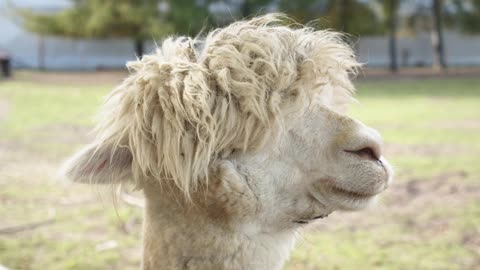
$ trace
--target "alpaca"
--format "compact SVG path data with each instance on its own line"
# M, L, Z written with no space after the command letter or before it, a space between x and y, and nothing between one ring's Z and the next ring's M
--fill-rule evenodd
M156 53L127 64L131 74L108 96L101 110L94 141L67 161L62 171L68 179L79 183L112 184L131 183L144 192L146 205L143 232L143 269L190 269L194 270L237 269L281 269L293 248L298 232L308 224L337 210L358 210L370 205L381 192L386 189L392 177L392 168L381 155L381 138L377 132L345 114L345 106L351 101L354 88L349 78L360 67L350 47L342 41L342 34L324 30L320 31L298 25L288 26L284 15L272 14L244 21L236 22L224 28L212 31L204 39L178 38L166 39Z

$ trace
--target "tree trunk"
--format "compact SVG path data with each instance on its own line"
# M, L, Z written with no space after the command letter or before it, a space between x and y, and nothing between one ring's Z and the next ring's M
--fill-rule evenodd
M350 0L341 0L340 3L339 9L340 9L339 13L340 17L340 26L343 32L348 33L349 33L350 29L349 28L349 15L351 7L350 6Z
M443 39L442 18L442 0L434 0L433 3L432 8L434 23L434 29L431 36L434 55L433 64L433 68L437 70L443 70L446 68L446 64L444 54L444 43Z
M390 66L390 71L395 74L398 70L397 55L397 14L398 0L392 0L388 2L385 4L389 4L388 10L389 17L388 21L389 35L389 46Z
M45 70L45 40L44 36L39 36L38 43L38 69L41 70Z
M250 4L248 0L244 0L241 10L242 15L242 19L246 18L250 15L251 11L250 8Z
M138 59L141 59L144 53L144 40L140 39L135 39L134 44L135 53Z

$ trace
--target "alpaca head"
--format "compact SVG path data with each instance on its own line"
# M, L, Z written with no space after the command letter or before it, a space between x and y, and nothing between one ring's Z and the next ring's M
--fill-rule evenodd
M94 142L69 160L64 167L64 173L73 181L106 184L130 182L145 190L148 199L185 197L184 204L197 205L211 221L239 227L243 230L273 231L296 227L337 210L353 210L365 207L388 186L392 174L389 164L381 157L381 139L376 131L349 117L344 113L345 105L350 101L353 88L348 76L359 66L349 46L343 43L341 35L327 31L315 31L309 28L284 26L281 15L269 15L247 21L238 22L222 29L215 30L202 40L185 38L167 39L156 52L128 65L132 74L110 95L102 108ZM152 184L161 188L151 190Z

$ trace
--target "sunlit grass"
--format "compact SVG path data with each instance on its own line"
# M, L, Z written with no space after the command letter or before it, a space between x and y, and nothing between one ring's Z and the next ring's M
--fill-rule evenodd
M412 175L429 177L450 171L464 171L468 177L478 180L480 173L480 166L477 159L480 154L480 87L475 87L480 84L480 79L454 79L442 80L394 81L375 81L359 83L358 99L360 103L353 106L351 112L357 118L380 131L388 148L389 144L399 148L405 148L409 150L389 157L400 173L407 172ZM430 148L429 154L424 151L416 151L417 148Z
M387 146L392 145L396 148L395 155L388 157L396 168L398 177L396 181L426 181L451 174L450 181L479 183L480 177L480 79L454 79L452 80L398 81L363 82L359 84L359 90L357 98L360 103L353 106L351 110L352 115L381 132ZM407 217L398 216L395 220L389 220L384 224L370 229L355 229L355 225L337 230L319 231L307 235L305 241L295 250L288 269L297 270L332 269L387 269L391 270L414 269L466 269L478 261L478 254L473 251L479 247L461 244L464 240L465 232L471 230L478 233L480 221L479 203L473 203L463 208L452 206L446 201L443 207L427 207L427 211L408 218L425 222L438 217L451 221L445 231L427 235L421 235L425 232L411 231Z
M14 81L0 84L0 98L7 100L9 104L9 108L7 121L2 123L0 130L1 137L25 137L32 133L46 131L54 126L69 125L92 125L95 113L104 96L108 93L112 86L83 86L79 87L73 86L41 85Z

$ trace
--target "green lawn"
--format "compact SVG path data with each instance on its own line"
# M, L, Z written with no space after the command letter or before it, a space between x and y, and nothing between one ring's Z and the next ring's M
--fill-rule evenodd
M438 80L374 82L359 84L359 99L361 104L354 107L353 114L367 124L380 130L387 144L395 147L413 150L414 154L410 151L397 150L391 158L398 167L400 173L407 171L414 171L416 176L432 176L440 174L446 171L464 171L470 179L478 181L480 174L480 166L478 160L480 148L480 79L462 79L452 80Z
M294 270L341 269L477 269L480 264L480 124L480 79L456 79L373 81L358 82L358 104L352 105L351 114L382 133L386 146L386 154L396 168L397 173L396 182L383 197L376 208L360 213L340 213L323 220L300 240L286 269ZM137 269L140 257L140 238L141 210L118 202L113 204L108 192L84 186L59 183L55 178L56 169L63 158L88 140L88 132L93 122L93 116L104 96L114 85L70 86L14 81L0 82L0 229L54 218L54 222L34 229L15 233L0 234L0 264L13 269Z

